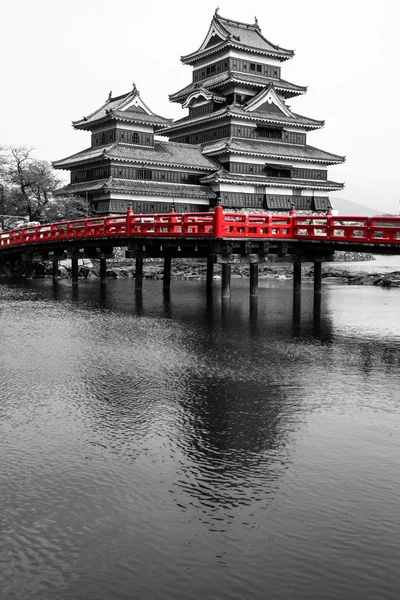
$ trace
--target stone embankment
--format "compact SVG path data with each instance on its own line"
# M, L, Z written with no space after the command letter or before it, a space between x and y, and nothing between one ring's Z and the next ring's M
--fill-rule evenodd
M322 274L322 277L325 282L329 282L337 284L360 285L378 286L387 287L400 287L400 271L396 271L387 273L368 273L352 272L342 268L338 269L329 267L325 267Z

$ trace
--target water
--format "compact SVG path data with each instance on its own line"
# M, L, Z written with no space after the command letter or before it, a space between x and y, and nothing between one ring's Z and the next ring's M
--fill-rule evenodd
M204 296L204 282L173 281L170 299L162 294L161 282L145 280L143 296L135 296L133 280L110 281L102 292L97 281L84 281L74 293L70 281L60 281L55 288L48 280L0 284L1 363L0 367L0 600L211 599L397 599L400 550L400 289L324 285L320 319L313 317L312 285L304 281L300 323L292 305L291 281L261 280L258 302L248 301L248 281L234 279L232 301L221 304L218 287L210 300Z

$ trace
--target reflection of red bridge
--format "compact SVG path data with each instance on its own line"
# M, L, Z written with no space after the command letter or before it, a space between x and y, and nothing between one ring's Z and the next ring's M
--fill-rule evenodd
M127 257L136 258L136 287L140 290L143 274L143 259L151 257L164 258L164 288L169 289L171 257L207 257L207 284L211 287L213 275L213 263L222 263L222 293L226 296L230 294L230 268L234 262L250 262L250 290L255 295L257 287L258 262L284 260L294 262L294 288L299 290L302 262L314 262L316 292L320 289L321 263L330 259L335 250L396 254L400 254L400 217L374 217L319 215L290 215L247 214L223 211L218 205L214 212L201 213L135 214L131 211L122 216L111 216L32 226L6 232L0 232L0 259L11 265L23 260L31 266L35 256L53 260L53 273L55 278L58 268L58 260L68 254L72 260L72 279L75 284L78 278L78 257L100 258L100 277L103 282L106 277L106 261L115 246L127 246Z

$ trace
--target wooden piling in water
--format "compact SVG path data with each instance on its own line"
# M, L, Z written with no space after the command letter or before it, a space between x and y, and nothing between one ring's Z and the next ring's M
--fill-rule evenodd
M143 274L143 258L141 257L136 257L136 261L135 280L135 289L138 290L142 290Z
M250 297L254 297L258 295L258 262L250 262Z
M301 262L297 261L296 260L293 264L293 290L294 294L301 294Z
M53 258L52 261L52 276L53 280L58 280L59 276L59 262L57 258Z
M163 279L163 289L164 291L168 291L170 290L171 282L171 256L165 256L164 258Z
M227 299L231 298L231 264L227 263L223 263L222 266L222 277L221 296L223 299Z
M72 284L77 285L78 283L79 268L78 265L78 254L74 252L71 256L72 279Z
M208 255L210 256L207 256L207 262L206 283L206 290L207 292L211 291L213 286L214 266L214 258L212 255Z
M320 294L322 289L322 263L320 262L314 262L314 294Z
M105 255L103 254L101 254L100 259L100 280L101 284L105 284L106 282L107 265L107 261Z

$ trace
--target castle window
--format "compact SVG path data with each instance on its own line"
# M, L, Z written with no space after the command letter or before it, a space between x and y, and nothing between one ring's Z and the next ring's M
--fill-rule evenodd
M145 169L139 169L137 172L137 178L143 180L151 180L152 178L152 171Z
M256 68L256 65L254 63L250 63L250 71L251 71L255 72Z
M101 143L104 144L105 142L105 136L104 132L101 136Z
M257 72L260 72L261 74L262 70L262 65L257 64Z
M133 133L132 134L132 143L137 144L139 144L139 134L135 132Z
M256 131L257 133L257 137L262 138L276 139L280 139L282 138L282 134L281 130L273 128L261 127L257 127ZM285 136L287 135L286 133Z

